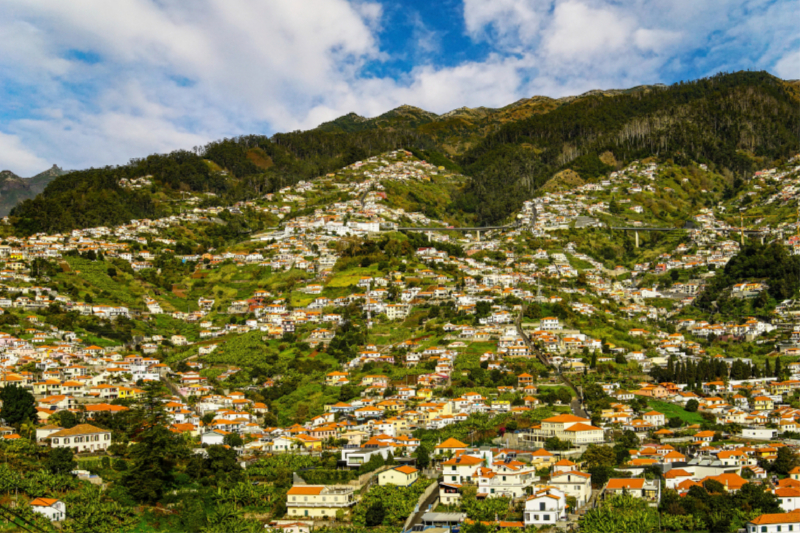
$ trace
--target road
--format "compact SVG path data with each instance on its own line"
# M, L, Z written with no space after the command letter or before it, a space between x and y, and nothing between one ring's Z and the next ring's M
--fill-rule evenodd
M582 405L577 398L573 398L573 399L570 405L572 411L574 415L589 419L590 417L587 412L583 409Z

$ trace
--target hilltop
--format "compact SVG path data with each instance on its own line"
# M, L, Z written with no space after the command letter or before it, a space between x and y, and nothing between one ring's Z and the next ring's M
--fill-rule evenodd
M27 199L31 199L42 193L48 184L59 176L67 173L54 164L51 168L30 178L21 178L14 173L8 170L0 171L0 216L4 216L8 215L12 208L19 203Z
M402 148L435 165L469 177L463 188L453 194L447 209L453 218L470 218L485 226L506 220L555 175L571 177L558 183L560 187L590 182L631 162L655 156L684 166L692 162L706 164L728 181L798 152L797 128L800 112L797 83L783 81L763 72L739 72L668 86L642 86L624 90L590 91L578 96L555 99L540 96L524 99L502 108L461 108L439 115L407 104L372 119L351 113L308 131L277 134L271 137L250 135L210 143L197 153L182 151L136 159L123 166L78 171L56 178L37 198L20 203L11 213L15 232L22 234L122 223L134 219L168 215L183 192L203 192L208 205L224 205L255 198L303 180L310 180L381 153ZM121 187L122 180L136 180L146 177L147 187Z

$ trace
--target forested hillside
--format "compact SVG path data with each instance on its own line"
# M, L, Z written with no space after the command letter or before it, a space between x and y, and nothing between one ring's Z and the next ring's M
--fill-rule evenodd
M27 234L122 223L132 219L167 214L170 200L183 190L213 193L208 203L227 203L259 196L297 182L320 176L364 158L402 147L432 163L471 175L471 181L449 206L450 213L464 212L486 225L504 219L559 171L570 168L584 181L610 172L616 165L651 156L671 159L679 165L694 161L708 164L731 179L798 150L800 111L796 88L766 73L739 72L671 86L646 86L623 91L594 91L580 96L556 100L540 97L522 100L499 110L462 108L439 116L407 105L370 120L351 114L309 131L277 134L272 137L250 135L211 143L203 147L133 160L126 165L80 171L56 178L37 198L23 202L11 212L16 233ZM140 189L122 188L118 181L151 175L152 186Z
M30 199L43 192L48 183L58 176L65 174L63 170L54 165L53 167L30 178L21 178L12 172L7 170L0 172L0 216L4 216L8 215L12 208L23 200Z
M208 202L226 203L256 197L294 183L319 176L364 158L401 147L426 150L433 160L444 159L425 136L409 131L376 130L353 133L335 133L316 130L275 135L271 138L254 135L221 140L191 151L179 151L132 160L126 165L78 171L57 178L37 198L20 203L11 213L16 230L22 234L63 231L77 228L119 224L134 219L164 215L168 200L181 190L213 193ZM152 186L144 189L128 189L119 185L120 180L137 178L151 175Z
M720 171L725 169L738 176L798 150L800 110L793 94L784 82L766 73L740 72L674 85L666 88L613 96L595 96L581 99L550 112L507 124L464 155L460 163L473 179L464 195L455 205L460 209L477 213L481 221L488 223L503 219L559 170L569 167L585 179L600 176L613 169L598 158L606 151L612 152L617 160L626 162L650 156L669 158L680 164L692 161L711 164Z

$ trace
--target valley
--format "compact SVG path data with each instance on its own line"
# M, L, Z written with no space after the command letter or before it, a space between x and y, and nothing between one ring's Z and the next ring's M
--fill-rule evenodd
M468 533L497 531L732 531L797 519L800 418L800 153L796 133L798 106L792 86L762 73L738 73L685 84L596 92L564 99L530 98L500 109L460 109L439 116L408 105L370 120L351 114L307 132L226 139L194 150L147 156L124 165L51 175L37 196L17 203L0 225L0 419L0 482L7 530L178 532L403 532L456 527Z

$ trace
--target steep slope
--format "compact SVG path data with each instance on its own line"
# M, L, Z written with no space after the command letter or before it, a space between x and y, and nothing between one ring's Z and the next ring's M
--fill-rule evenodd
M380 129L411 130L431 137L436 143L441 151L452 156L458 156L477 144L490 133L507 123L525 119L534 115L548 113L563 105L572 103L587 98L597 96L611 97L623 94L644 93L664 87L660 85L642 86L621 90L595 90L579 95L555 99L544 96L536 96L522 99L501 108L491 108L483 107L473 108L463 107L438 115L413 106L404 105L374 118L367 118L351 113L320 125L317 129L321 131L347 133Z
M764 72L739 72L661 88L585 96L549 112L506 124L465 154L459 161L472 181L454 208L476 213L482 222L491 223L505 218L557 172L566 168L576 171L585 181L614 169L600 160L601 153L610 152L616 160L624 162L651 156L670 158L681 164L691 161L702 162L731 175L743 175L779 157L786 157L798 150L798 126L800 115L797 97L784 82Z
M370 119L351 113L309 131L277 134L271 137L251 135L210 143L197 153L181 151L134 160L123 166L79 171L55 178L36 199L23 201L11 212L15 231L21 234L120 223L133 219L168 213L182 190L213 193L208 202L224 203L254 198L302 180L309 180L378 154L404 147L435 165L472 177L450 206L451 214L461 211L487 225L506 218L555 174L570 168L581 181L591 180L633 160L656 156L684 164L690 161L703 162L731 179L798 150L800 116L798 83L782 81L764 72L739 72L671 86L641 86L623 90L591 91L578 96L555 99L538 96L518 101L502 108L461 108L439 115L406 105ZM135 189L120 186L120 180L149 176L151 186ZM573 175L564 185L579 183ZM11 178L10 189L19 185Z
M0 172L0 216L7 216L13 207L24 200L33 198L44 191L47 185L58 176L66 173L54 164L51 168L31 178L21 178L12 172L7 170Z

